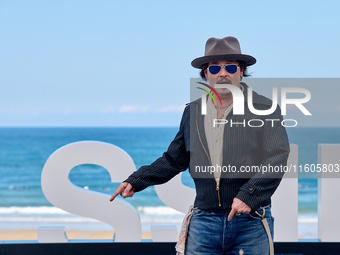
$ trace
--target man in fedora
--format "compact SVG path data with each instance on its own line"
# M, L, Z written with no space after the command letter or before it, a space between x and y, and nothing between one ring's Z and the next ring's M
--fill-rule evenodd
M119 193L123 197L131 197L134 193L142 190L151 185L161 184L168 181L177 174L189 168L190 173L194 180L196 189L196 196L193 209L186 215L181 233L179 242L176 247L177 253L194 254L273 254L272 238L273 234L273 220L270 209L271 197L281 181L283 173L244 172L244 167L281 166L286 165L289 153L289 147L288 138L284 127L276 122L264 122L265 118L273 120L283 120L278 106L274 112L267 116L257 116L248 109L247 100L248 86L240 80L247 75L247 67L256 63L256 59L249 55L242 54L238 40L231 36L220 39L214 37L207 40L205 51L205 55L192 61L192 66L201 69L200 76L210 84L201 83L211 89L207 97L203 97L188 104L184 111L180 126L179 131L166 152L149 166L143 166L127 178L111 197L111 202ZM237 115L233 113L233 93L237 89L243 92L245 101L243 115ZM271 108L272 101L251 91L253 107L258 110L267 110ZM247 125L247 120L255 119L263 121L264 125ZM202 114L202 108L206 108L206 114ZM223 123L233 123L227 126Z

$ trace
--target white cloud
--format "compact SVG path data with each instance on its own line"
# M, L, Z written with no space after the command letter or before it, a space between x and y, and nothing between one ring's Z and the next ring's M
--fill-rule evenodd
M26 114L30 115L37 116L42 113L42 109L38 108L29 108L25 109L21 108L14 108L10 109L7 109L3 110L3 108L0 112L1 114L12 115Z
M185 105L179 105L181 106L175 105L171 105L160 107L157 108L143 105L122 105L118 110L119 113L143 113L147 112L162 113L176 113L183 112ZM112 112L116 112L118 111L114 111L113 107L109 107L102 112L105 113Z
M86 111L86 110L82 108L77 108L69 107L67 108L63 109L65 110L59 109L54 109L54 110L52 109L48 112L51 113L56 114L71 115L75 115L82 114L91 113L90 111Z
M124 105L120 107L118 111L120 113L133 113L144 112L148 112L150 108L149 106L145 106L131 105Z
M7 111L4 111L5 114L14 114L12 115L17 114L25 113L25 110L23 109L11 109Z
M182 112L184 110L185 106L185 105L178 106L174 105L170 105L168 106L162 107L155 109L155 112L172 113Z
M116 112L114 107L110 106L108 107L103 110L102 109L102 113L106 114L109 113L115 113Z
M32 114L35 118L36 117L42 114L42 109L38 108L34 108L30 110L31 116Z
M70 107L71 108L67 108L64 110L64 114L66 114L64 115L71 114L74 112L74 109Z

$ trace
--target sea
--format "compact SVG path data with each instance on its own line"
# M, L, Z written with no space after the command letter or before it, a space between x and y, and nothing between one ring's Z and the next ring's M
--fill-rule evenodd
M42 128L34 127L25 128L21 127L5 127L0 129L0 230L11 229L36 228L44 226L63 226L67 229L90 230L108 230L112 229L108 224L93 219L71 214L53 206L45 197L41 188L41 173L44 165L50 155L61 147L71 143L82 141L100 141L109 143L119 147L128 153L134 161L137 169L141 166L149 164L162 155L178 131L177 127L141 127L108 127L104 128L82 127L59 128L46 127ZM131 198L126 199L139 213L143 231L150 231L150 226L176 226L179 231L184 214L166 206L158 197L153 186L148 188ZM317 146L321 143L340 143L340 128L311 128L296 127L287 129L290 143L299 145L299 164L317 164ZM298 200L299 214L299 235L305 238L316 238L317 226L318 185L316 178L299 178ZM114 193L120 183L112 183L109 174L103 167L95 165L80 165L71 170L69 178L72 183L82 188L110 195ZM182 183L194 189L194 184L187 170L182 175Z

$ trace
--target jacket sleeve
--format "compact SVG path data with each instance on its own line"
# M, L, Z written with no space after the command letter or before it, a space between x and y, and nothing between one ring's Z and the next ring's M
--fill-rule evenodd
M266 119L275 119L275 122L267 121L263 127L260 138L261 143L260 144L263 154L262 167L263 171L267 166L267 172L261 171L257 173L247 182L241 187L236 197L238 198L255 210L261 206L264 206L267 201L271 201L269 200L277 188L284 174L283 167L286 166L290 150L288 138L285 127L281 125L281 121L283 120L279 106L278 106L275 112L268 116L266 116ZM281 169L277 172L268 170L273 169L276 167L276 170Z
M127 178L124 182L127 182L131 184L135 192L141 191L149 186L153 185L162 184L168 181L176 175L180 173L181 171L185 171L189 166L190 156L186 148L185 136L188 135L187 130L189 130L189 119L190 113L188 105L184 111L181 122L179 131L169 146L166 152L159 158L150 165L143 166L141 167Z

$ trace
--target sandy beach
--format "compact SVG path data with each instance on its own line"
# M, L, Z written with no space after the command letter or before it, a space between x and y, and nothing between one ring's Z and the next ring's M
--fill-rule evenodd
M70 239L75 239L79 240L84 239L112 239L113 233L113 231L101 230L66 230L66 234L69 240ZM15 240L37 240L38 238L36 229L17 229L15 230L1 230L0 233L0 240L2 241ZM142 234L142 239L151 239L151 232L144 231Z
M66 234L69 240L81 240L112 239L113 231L103 230L66 230ZM17 240L37 240L38 238L36 229L17 229L15 230L0 230L0 241ZM152 239L151 232L149 231L142 231L142 239ZM308 238L316 238L315 233L307 233ZM303 239L307 237L300 235L299 234L298 239Z

